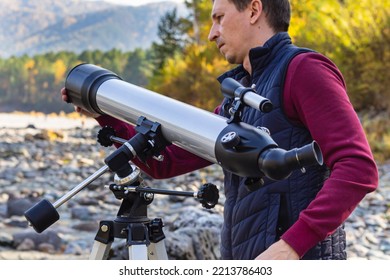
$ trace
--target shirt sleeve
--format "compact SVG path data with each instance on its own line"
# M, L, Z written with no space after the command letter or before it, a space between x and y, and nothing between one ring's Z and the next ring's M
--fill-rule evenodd
M325 164L331 169L331 175L325 182L323 187L307 208L301 212L299 218L282 237L301 257L311 248L337 229L347 218L367 193L375 190L378 183L378 171L365 134L358 117L351 104L347 94L344 80L339 70L330 60L318 53L306 53L299 55L293 59L288 68L283 95L284 101L283 105L287 117L296 124L305 126L310 132L313 138L319 145L322 151Z
M145 163L136 158L131 161L140 168L140 169L153 178L158 179L165 179L183 174L211 165L212 163L181 148L173 145L169 145L160 153L164 157L164 161L158 161L154 159L148 159ZM96 119L101 126L111 126L115 131L117 136L127 140L134 136L136 133L135 129L132 125L107 115L103 115ZM118 147L121 145L117 144L114 146Z

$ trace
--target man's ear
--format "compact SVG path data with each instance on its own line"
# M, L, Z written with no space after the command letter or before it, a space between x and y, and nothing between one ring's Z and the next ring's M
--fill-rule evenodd
M252 24L257 23L260 18L261 13L262 15L263 9L261 0L252 0L250 4L249 3L249 7L251 11L251 16L250 23Z

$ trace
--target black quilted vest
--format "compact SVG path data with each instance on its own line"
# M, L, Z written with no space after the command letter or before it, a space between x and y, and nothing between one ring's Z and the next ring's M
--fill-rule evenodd
M279 181L273 181L266 178L264 186L257 190L252 192L248 190L244 183L245 178L239 177L225 170L225 180L224 184L226 198L224 214L224 224L221 236L221 255L223 259L253 259L275 242L298 218L300 212L306 208L320 190L329 174L328 169L324 166L312 166L306 168L306 172L296 171L287 179ZM275 108L269 113L263 113L250 107L245 109L241 120L254 126L268 127L274 141L283 149L289 150L312 142L311 135L305 127L292 124L284 114L282 97L284 81L289 63L297 54L312 51L292 45L290 37L287 33L279 33L274 36L262 47L255 48L250 51L250 59L252 67L252 76L248 74L241 65L217 78L221 83L225 77L231 77L239 81L246 87L255 84L256 92L271 100ZM306 253L303 259L345 259L345 233L341 226L330 236ZM227 105L231 100L225 99L220 114L228 117L226 111Z

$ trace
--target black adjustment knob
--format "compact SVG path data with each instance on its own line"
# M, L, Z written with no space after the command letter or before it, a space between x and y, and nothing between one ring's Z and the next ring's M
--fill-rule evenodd
M204 208L209 209L213 208L218 203L219 197L219 192L218 188L214 184L208 183L202 186L198 192L197 197Z
M108 126L105 126L99 130L97 137L98 138L97 140L102 146L107 147L112 146L113 142L111 139L112 136L116 136L115 131L112 127Z
M221 138L221 142L224 147L227 148L233 148L235 147L239 144L241 140L239 136L236 132L232 131L227 133Z

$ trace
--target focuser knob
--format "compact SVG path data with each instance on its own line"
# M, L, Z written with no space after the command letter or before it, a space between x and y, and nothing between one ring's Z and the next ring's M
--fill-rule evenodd
M215 185L211 183L207 183L202 186L199 191L197 195L197 196L201 203L204 208L209 209L214 208L217 203L218 203L219 197L219 191L216 185Z
M221 143L225 148L230 149L235 147L239 144L241 140L239 136L236 132L232 131L227 133L221 138Z
M108 126L104 126L104 127L100 129L97 136L97 140L102 146L107 147L112 146L113 142L111 139L111 137L116 136L115 130L112 127Z

